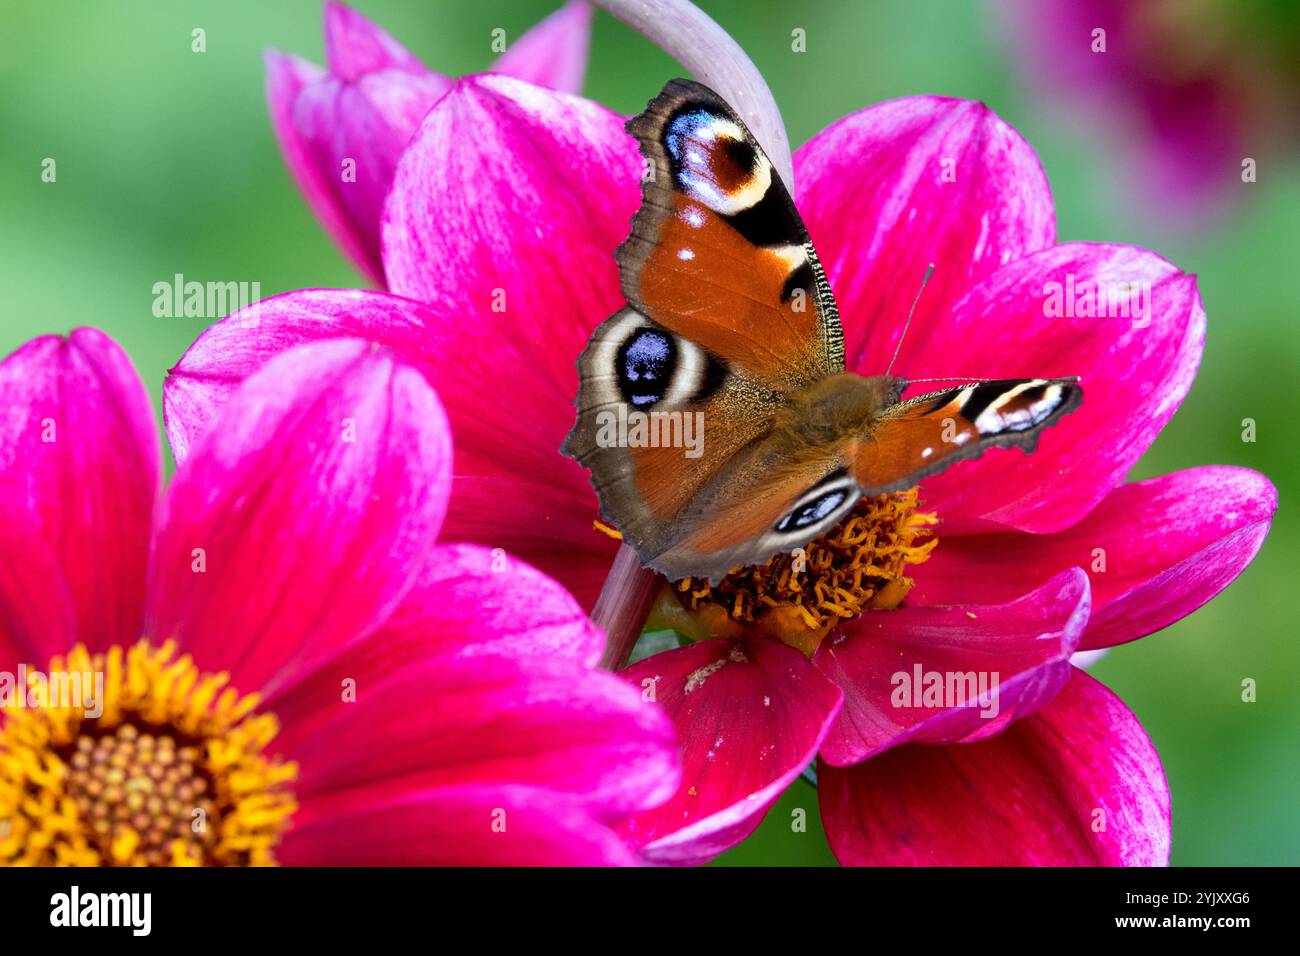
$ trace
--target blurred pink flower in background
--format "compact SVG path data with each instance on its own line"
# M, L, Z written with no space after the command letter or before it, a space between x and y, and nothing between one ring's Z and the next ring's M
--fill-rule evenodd
M32 708L24 686L0 711L0 862L97 864L623 864L637 860L607 823L670 796L679 778L670 723L635 690L595 667L604 640L562 586L503 552L437 542L451 482L451 438L439 400L422 374L394 352L357 339L335 339L284 350L236 389L159 500L161 457L150 398L120 347L95 329L78 329L69 336L36 338L0 363L0 671L103 672L102 716L53 699ZM195 806L205 810L203 829L192 827Z
M1122 202L1134 201L1150 219L1183 226L1216 217L1242 201L1253 186L1243 180L1243 162L1250 158L1266 167L1284 147L1294 146L1300 99L1300 9L1291 4L1264 5L1215 0L998 0L1002 36L1023 66L1030 89L1048 91L1054 116L1073 128L1084 118L1085 126L1118 161L1117 192Z
M1123 480L1186 395L1201 357L1205 319L1193 277L1133 246L1056 242L1054 207L1033 149L982 104L918 96L864 109L822 131L796 154L796 196L841 307L849 370L877 374L887 363L916 284L927 262L939 264L898 359L901 373L915 378L962 373L993 376L1082 374L1088 397L1081 410L1044 435L1034 456L997 451L923 483L922 500L943 521L933 559L910 570L916 589L899 611L866 611L807 653L765 635L706 641L639 661L624 675L643 687L648 680L674 720L685 753L683 786L664 807L630 817L621 830L653 860L697 863L744 839L783 789L821 751L820 799L831 846L844 863L1166 863L1169 855L1169 795L1157 755L1136 719L1112 693L1067 663L1074 648L1120 644L1166 626L1214 596L1248 564L1268 531L1276 496L1266 478L1244 470L1204 468L1135 484ZM384 216L382 255L392 294L307 290L261 302L256 328L235 316L208 329L173 369L165 389L169 436L178 458L185 460L239 384L284 349L338 335L363 337L391 349L427 374L444 401L458 441L445 538L510 549L557 578L591 608L616 546L591 528L598 507L585 472L556 452L573 419L577 355L594 327L622 304L613 255L639 202L640 157L620 118L599 105L503 77L463 78L432 108L400 162ZM943 670L1004 670L1003 717L980 723L969 708L892 707L890 674L918 663ZM1142 323L1087 313L1048 316L1045 283L1072 277L1100 284L1150 283L1150 312ZM942 182L943 157L958 157L962 177ZM1098 546L1111 556L1105 574L1094 567Z
M400 154L429 108L451 87L452 79L430 70L383 30L343 3L326 2L324 15L327 70L290 54L268 51L266 55L268 101L272 124L291 174L322 223L362 273L382 288L385 279L380 254L380 215ZM582 0L573 0L511 43L490 70L566 92L579 92L586 71L592 10ZM466 128L454 134L474 139L474 131Z

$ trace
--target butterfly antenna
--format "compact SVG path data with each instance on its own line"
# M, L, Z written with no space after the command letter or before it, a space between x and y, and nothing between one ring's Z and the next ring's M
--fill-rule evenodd
M898 341L895 352L884 375L888 376L901 350L902 345L919 300L935 268L934 263L929 263L920 286L911 306L903 329Z
M909 379L908 384L930 383L937 382L959 381L966 383L976 383L997 381L997 379L966 376L946 376L942 377L930 378Z
M970 383L1001 381L1005 379L973 377L975 376L942 376L944 377L909 379L908 384L955 381ZM1081 376L1067 376L1055 378L1048 380L1055 383L1066 383L1075 384L1081 381Z

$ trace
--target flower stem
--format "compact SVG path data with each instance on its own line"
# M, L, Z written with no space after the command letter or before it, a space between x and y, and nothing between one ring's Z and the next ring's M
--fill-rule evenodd
M688 0L592 0L595 4L639 32L674 58L696 78L722 96L740 116L763 148L788 190L793 192L792 158L787 134L776 102L758 69L732 37L710 17Z
M818 784L816 766L817 768L816 760L802 771L800 777L816 791Z
M660 575L643 567L634 549L624 543L620 545L592 613L592 621L606 632L606 647L599 666L614 671L621 669L626 663L639 637L662 583Z

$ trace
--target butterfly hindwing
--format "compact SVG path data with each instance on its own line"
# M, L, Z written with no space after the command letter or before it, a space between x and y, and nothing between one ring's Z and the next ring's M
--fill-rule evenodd
M678 518L676 532L666 549L643 557L671 579L689 576L705 578L716 584L731 568L762 563L777 553L798 548L833 528L852 508L862 494L847 466L847 442L792 450L775 434L770 434L742 450L708 483Z
M854 449L852 471L864 494L876 494L914 487L921 479L937 473L962 460L978 457L986 448L1018 446L1032 452L1043 430L1079 406L1083 392L1076 379L1008 379L973 383L918 396L885 409Z

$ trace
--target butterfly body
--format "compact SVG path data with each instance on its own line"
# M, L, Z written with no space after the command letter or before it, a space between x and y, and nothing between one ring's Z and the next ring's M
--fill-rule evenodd
M677 79L628 124L648 160L643 202L617 255L627 306L598 326L579 359L578 419L562 450L589 469L604 519L615 525L647 564L674 578L699 576L715 582L735 566L760 563L780 551L798 548L833 527L863 495L899 490L989 447L1017 445L1031 450L1041 430L1078 405L1083 393L1073 379L1015 379L970 383L901 401L907 381L887 375L864 376L845 371L842 329L830 286L792 199L740 118L712 90Z
M906 382L886 376L861 376L847 371L817 381L789 397L786 404L779 410L774 423L774 432L782 435L785 441L819 447L842 440L861 436L871 428L885 408L896 403Z

